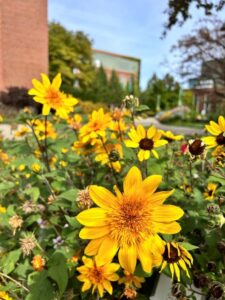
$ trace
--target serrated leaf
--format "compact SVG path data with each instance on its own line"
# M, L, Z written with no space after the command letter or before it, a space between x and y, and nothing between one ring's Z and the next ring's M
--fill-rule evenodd
M61 296L64 292L67 286L68 280L68 273L67 268L66 259L62 253L58 252L56 252L51 259L49 263L49 265L48 276L54 280L57 283L59 290Z

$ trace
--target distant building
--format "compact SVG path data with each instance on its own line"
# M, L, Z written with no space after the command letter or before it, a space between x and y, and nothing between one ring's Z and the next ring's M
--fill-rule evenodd
M110 77L113 70L115 71L122 85L125 86L128 84L132 85L132 81L134 80L138 82L139 85L140 76L140 72L141 60L133 57L109 52L95 49L93 49L93 57L95 66L98 67L102 66L107 74L108 78Z
M222 78L222 71L225 75L225 71L223 70L221 65L214 61L210 61L202 63L201 73L200 77L189 79L189 87L193 93L193 102L196 112L200 113L204 115L208 113L219 113L225 110L225 83L219 78Z
M47 9L47 0L0 0L0 91L3 91L10 87L22 87L27 88L31 87L31 81L34 77L39 78L41 72L48 73L48 32Z

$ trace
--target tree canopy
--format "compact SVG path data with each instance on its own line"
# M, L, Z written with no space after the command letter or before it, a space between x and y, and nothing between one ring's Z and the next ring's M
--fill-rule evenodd
M64 79L63 84L63 88L66 92L70 92L80 96L84 91L91 83L93 81L94 73L94 67L92 59L92 42L87 35L80 31L76 32L70 31L66 29L58 23L53 22L49 24L49 68L50 76L53 77L56 73L61 72Z

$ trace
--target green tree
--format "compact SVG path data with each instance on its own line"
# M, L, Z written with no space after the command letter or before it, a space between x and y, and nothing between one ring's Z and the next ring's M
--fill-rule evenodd
M109 94L109 85L106 73L105 72L103 67L101 65L99 68L95 69L94 78L91 84L87 90L86 97L87 99L92 101L95 102L107 102L108 100L107 101Z
M85 92L88 86L92 83L94 76L94 66L92 60L92 42L87 35L80 31L77 32L69 31L60 24L53 22L49 24L49 72L51 77L55 76L56 73L61 72L63 76L63 89L67 92L71 93L82 98L85 96Z
M171 75L167 74L162 79L158 78L156 74L153 74L153 75L149 81L148 80L147 88L142 92L141 96L141 100L147 105L152 109L150 110L156 111L157 99L159 96L161 101L160 105L163 110L172 108L176 106L178 102L178 98L180 86Z
M121 102L121 101L125 95L124 89L123 88L115 71L113 69L109 82L109 92L108 101L109 103L120 104Z

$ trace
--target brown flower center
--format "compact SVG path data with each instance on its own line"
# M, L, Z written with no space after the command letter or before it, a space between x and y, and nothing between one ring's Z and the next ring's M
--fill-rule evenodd
M93 281L97 283L99 283L103 281L104 277L102 267L96 267L96 266L91 270L90 274L90 278L92 282Z
M171 243L170 246L170 250L168 253L168 247L165 247L165 251L163 255L164 260L165 260L169 263L174 263L178 261L179 261L180 257L178 253L178 251Z
M211 196L213 195L213 190L208 190L208 195Z
M189 145L189 152L193 155L201 155L204 151L205 146L201 140L200 139L196 139L196 140L193 141L195 142L191 142L193 143Z
M154 143L152 139L144 138L145 139L141 139L139 143L139 147L144 150L152 150L154 145Z
M218 145L225 145L225 132L220 133L216 138L216 141Z

